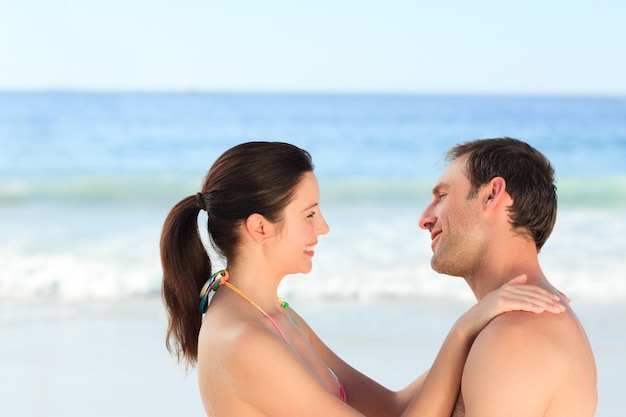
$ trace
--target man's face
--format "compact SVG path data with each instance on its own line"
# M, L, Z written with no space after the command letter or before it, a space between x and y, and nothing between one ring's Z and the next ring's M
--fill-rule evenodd
M480 227L482 218L481 213L480 193L477 197L468 198L471 188L471 184L465 173L467 157L463 156L450 163L441 176L433 189L433 200L426 208L420 217L419 224L421 228L427 230L431 233L433 256L431 260L431 265L434 270L440 273L457 276L468 276L475 268L481 256L485 256L482 250L485 235L484 228Z

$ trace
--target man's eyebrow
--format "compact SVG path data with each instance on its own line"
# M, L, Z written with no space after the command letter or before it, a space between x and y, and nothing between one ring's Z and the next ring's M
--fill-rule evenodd
M432 194L437 194L441 192L443 188L444 189L449 188L449 184L448 184L444 182L440 182L435 185L432 190Z

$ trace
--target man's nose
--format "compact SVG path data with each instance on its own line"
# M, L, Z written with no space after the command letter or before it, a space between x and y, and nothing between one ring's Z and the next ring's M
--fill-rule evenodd
M422 213L419 219L419 226L421 229L428 230L434 225L436 221L436 217L432 212L432 208L430 204Z

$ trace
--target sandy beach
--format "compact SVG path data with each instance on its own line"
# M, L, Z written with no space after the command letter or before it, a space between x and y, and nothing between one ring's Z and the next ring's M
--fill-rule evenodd
M0 313L2 388L3 415L12 417L137 416L165 417L175 415L204 416L197 389L195 369L187 371L166 352L164 344L165 316L160 299L153 297L112 301L82 302L57 302L52 300L3 302ZM468 305L457 301L447 303L418 300L371 302L317 302L296 300L291 303L327 343L349 363L388 387L395 389L402 387L428 368L448 329ZM597 359L600 400L596 417L617 417L623 415L621 383L626 364L626 310L624 305L591 303L575 305L575 309L588 332Z

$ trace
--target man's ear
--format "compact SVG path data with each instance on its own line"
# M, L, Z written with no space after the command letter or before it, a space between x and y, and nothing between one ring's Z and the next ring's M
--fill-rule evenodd
M264 244L266 240L274 235L275 231L275 226L270 222L262 215L257 213L252 213L246 220L245 224L248 235L255 241L261 244Z
M484 208L492 208L497 206L503 202L507 202L507 206L510 205L511 201L510 195L506 191L506 182L504 178L500 177L495 177L485 185L485 193L483 197Z

